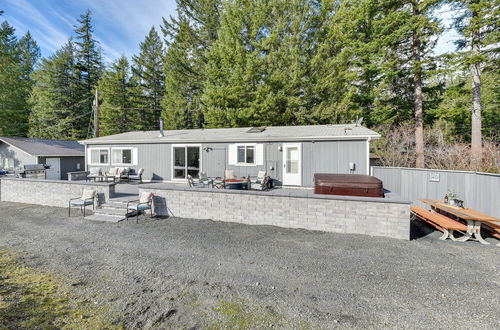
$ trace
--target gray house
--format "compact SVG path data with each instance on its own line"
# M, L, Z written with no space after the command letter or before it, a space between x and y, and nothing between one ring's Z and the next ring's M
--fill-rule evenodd
M92 167L99 167L104 171L111 167L130 167L134 169L144 168L145 172L143 178L147 181L185 181L188 174L196 178L201 170L211 177L223 176L226 169L234 169L237 176L255 175L264 169L279 184L295 186L312 186L314 172L369 174L369 144L372 139L380 138L379 134L367 128L353 124L341 125L292 126L276 127L230 128L157 131L135 131L81 141L85 145L87 170Z
M61 180L67 180L67 172L83 170L85 162L85 155L84 146L76 141L48 140L16 137L0 137L0 169L8 170L12 171L21 166L30 164L43 164L50 165L50 169L47 170L47 179Z

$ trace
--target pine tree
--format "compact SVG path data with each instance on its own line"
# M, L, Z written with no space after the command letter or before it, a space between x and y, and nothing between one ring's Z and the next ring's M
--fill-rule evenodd
M167 45L164 65L165 75L165 95L163 101L163 116L166 128L172 129L202 127L204 122L202 110L204 106L201 99L206 79L206 72L207 54L212 44L218 37L218 32L220 21L220 13L222 9L222 0L177 0L177 18L164 19L162 29Z
M218 39L212 46L207 67L207 80L202 100L204 104L204 115L208 126L215 127L236 126L289 125L302 122L301 113L307 104L305 92L309 89L308 71L312 41L310 39L311 23L308 19L313 13L313 8L302 1L252 1L243 0L227 2L221 21Z
M139 117L143 117L143 113L137 110L137 106L134 102L134 93L136 93L135 85L131 78L130 66L126 58L123 56L112 63L109 69L105 70L99 82L98 86L100 93L100 131L101 135L107 135L120 133L140 128L143 124L136 125Z
M33 85L33 81L30 76L35 64L40 56L40 52L36 43L32 38L29 32L19 40L16 38L14 28L5 21L0 25L0 135L5 135L26 136L28 129L28 120L29 112L28 97Z
M440 34L442 30L437 19L433 15L433 11L443 2L439 0L408 0L402 1L389 0L380 2L387 12L386 18L382 21L386 24L386 29L389 33L380 36L386 39L382 45L389 50L385 56L390 59L389 72L395 78L402 77L403 83L399 85L408 86L403 89L408 93L412 89L413 110L415 125L415 135L416 167L424 167L424 136L423 131L424 107L424 79L427 73L432 66L432 51L436 41L436 37ZM412 79L409 83L407 79Z
M91 13L88 9L84 14L80 15L80 19L78 20L79 26L75 26L75 57L77 62L74 70L80 70L80 94L77 96L81 105L77 112L72 115L75 117L76 124L80 129L79 135L82 138L87 136L90 116L95 89L103 70L102 53L97 41L94 36L94 32L92 24Z
M369 109L374 101L369 99L372 92L367 83L371 75L377 76L378 72L371 74L380 62L380 45L375 44L377 39L373 31L375 27L373 20L374 15L372 7L376 5L371 1L344 1L340 2L332 1L325 1L322 5L319 18L319 23L315 36L318 42L317 50L311 60L314 82L313 87L313 104L308 114L310 121L320 123L342 123L353 119L364 111L359 103L363 102L365 107ZM362 94L361 88L365 89Z
M165 80L163 64L164 50L162 40L153 26L144 41L140 43L140 54L137 56L133 56L133 64L132 71L139 85L138 90L139 94L138 107L140 107L140 117L138 123L137 128L143 130L152 130L157 128L162 109L161 105L165 89L164 84Z
M473 162L479 162L482 156L482 126L481 73L483 66L498 56L500 37L500 1L496 0L456 0L451 2L453 2L456 8L463 11L463 14L456 18L455 22L455 26L462 35L464 39L458 41L458 48L461 50L468 46L469 49L462 58L462 63L469 66L472 85L472 104L471 143ZM498 63L495 68L498 70Z
M52 139L77 139L82 137L82 128L79 121L80 117L84 117L88 118L88 113L81 114L82 105L80 97L81 91L80 71L76 67L76 62L74 45L71 39L64 46L53 55L47 58L42 59L37 69L33 74L33 78L36 82L30 97L30 102L32 106L32 110L30 118L30 127L29 134L31 137Z

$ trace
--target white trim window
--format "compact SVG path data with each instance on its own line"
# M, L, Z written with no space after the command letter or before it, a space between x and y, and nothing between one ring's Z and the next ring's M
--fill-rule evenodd
M253 144L251 145L237 145L237 165L255 165L255 145Z
M88 150L89 164L92 165L108 165L109 163L109 148L89 148Z
M240 144L232 144L228 146L228 161L229 165L244 166L252 166L263 165L263 144L247 143Z
M187 175L191 175L194 179L199 177L199 173L202 169L201 145L197 144L173 144L171 151L172 165L172 169L171 176L172 180L187 180Z
M113 165L131 166L136 164L136 148L112 148L111 154L112 158L111 160Z

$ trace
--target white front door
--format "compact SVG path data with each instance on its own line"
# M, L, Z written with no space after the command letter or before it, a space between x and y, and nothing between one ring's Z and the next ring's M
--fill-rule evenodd
M50 165L50 169L47 169L46 174L46 178L50 180L60 180L61 178L60 163L60 158L46 158L46 165Z
M296 144L283 144L283 185L301 185L301 167L302 163L301 150L301 144L300 143Z

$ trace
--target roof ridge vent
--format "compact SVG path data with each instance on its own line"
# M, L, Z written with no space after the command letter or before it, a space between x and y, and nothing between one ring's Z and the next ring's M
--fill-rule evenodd
M260 133L266 130L266 127L265 126L261 126L259 127L253 127L248 130L247 129L247 133Z

